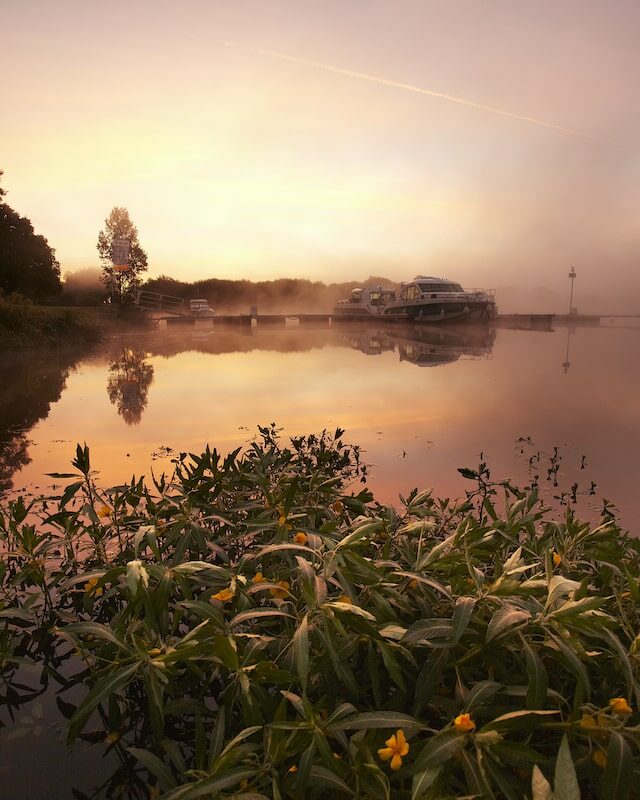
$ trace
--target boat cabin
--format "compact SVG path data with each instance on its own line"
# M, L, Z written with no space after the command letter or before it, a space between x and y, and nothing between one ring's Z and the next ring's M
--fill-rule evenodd
M465 292L460 284L441 278L418 276L411 281L403 284L400 293L400 300L418 300L425 295L434 297L442 293L450 294L461 293Z

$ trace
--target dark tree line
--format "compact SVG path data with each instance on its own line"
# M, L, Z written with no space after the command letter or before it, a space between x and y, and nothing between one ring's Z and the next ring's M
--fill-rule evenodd
M6 192L0 186L0 294L7 295L19 293L33 300L41 301L60 292L61 288L60 275L60 266L55 256L55 252L44 237L35 233L33 226L29 219L21 216L2 200Z

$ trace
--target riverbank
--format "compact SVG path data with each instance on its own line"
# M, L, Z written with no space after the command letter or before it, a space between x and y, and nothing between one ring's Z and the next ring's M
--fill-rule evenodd
M379 504L361 482L366 476L359 448L342 442L342 431L283 440L271 425L244 452L179 454L172 479L139 480L104 492L94 484L88 448L78 446L72 472L59 474L60 494L26 508L18 501L0 512L1 578L5 682L14 706L21 706L20 664L46 662L70 743L88 741L118 755L119 767L106 788L127 797L173 800L213 795L264 798L332 797L430 799L462 795L517 798L558 796L626 800L638 796L630 776L640 767L639 687L640 551L608 513L594 526L544 507L535 489L491 480L487 469L463 470L470 487L464 502L437 500L430 491L410 492L400 508ZM58 688L59 673L76 675Z
M148 327L152 325L139 309L118 309L110 307L88 308L41 306L28 303L11 303L0 299L0 350L5 350L35 346L81 345L89 345L105 339L111 334L132 328Z

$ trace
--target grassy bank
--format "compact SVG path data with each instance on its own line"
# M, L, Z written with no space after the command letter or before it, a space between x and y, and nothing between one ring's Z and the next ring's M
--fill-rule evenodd
M137 308L124 308L120 310L104 307L93 309L41 306L25 303L11 303L0 299L0 349L15 347L64 344L69 345L88 344L96 342L110 334L133 328L150 327L151 324Z
M17 304L0 300L0 347L4 348L48 344L77 344L83 342L97 341L100 337L101 325L101 315L96 312L67 308L46 307L23 303Z
M398 508L380 505L359 482L364 476L358 448L342 444L341 431L282 442L273 428L266 428L245 452L179 455L172 478L136 482L104 492L94 486L87 448L78 447L73 472L56 476L65 489L42 505L11 504L0 514L0 535L5 553L1 569L0 654L4 701L19 706L18 664L40 660L48 680L60 682L60 710L68 719L68 741L85 740L117 752L122 766L101 795L172 800L196 798L404 798L412 800L461 797L562 800L639 797L640 749L639 707L640 553L637 542L620 532L611 516L592 526L565 512L560 518L543 507L535 491L490 481L486 471L463 471L470 482L467 500L456 504L413 490Z

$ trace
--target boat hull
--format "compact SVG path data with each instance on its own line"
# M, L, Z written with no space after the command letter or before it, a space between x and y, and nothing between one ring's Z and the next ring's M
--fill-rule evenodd
M495 316L495 307L492 302L483 300L472 301L417 303L399 304L385 308L384 316L412 322L423 322L427 324L440 324L445 322L470 323L487 322Z

